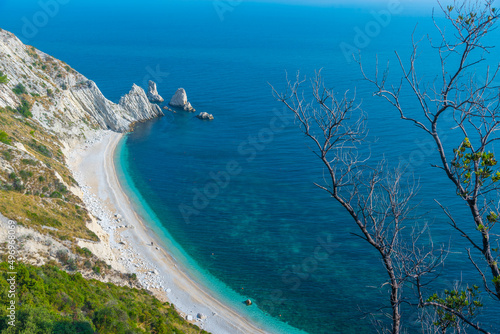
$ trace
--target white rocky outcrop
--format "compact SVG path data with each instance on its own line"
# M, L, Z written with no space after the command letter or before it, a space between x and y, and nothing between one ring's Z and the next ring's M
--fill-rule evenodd
M196 116L198 118L204 120L212 120L214 119L213 115L206 112L202 112Z
M160 107L149 102L145 91L136 85L116 104L106 99L95 83L73 69L65 63L50 56L30 46L25 45L13 34L4 30L0 30L0 71L7 75L9 82L0 86L0 107L10 106L14 107L20 104L20 98L11 91L18 83L23 85L34 99L32 108L33 118L39 122L42 126L58 135L64 142L70 145L75 144L83 139L92 131L96 129L109 129L119 132L128 131L132 123L149 119L163 115Z
M122 116L127 119L131 122L138 121L146 119L150 119L158 116L163 114L160 107L158 105L150 103L144 90L138 86L134 84L128 94L124 95L120 100L119 105L127 112Z
M147 96L150 102L155 103L159 103L164 102L164 99L158 94L156 83L150 80L148 86L148 91Z
M188 101L186 92L183 88L179 88L171 99L169 104L172 106L182 108L187 111L194 111L196 110L192 107L190 102Z

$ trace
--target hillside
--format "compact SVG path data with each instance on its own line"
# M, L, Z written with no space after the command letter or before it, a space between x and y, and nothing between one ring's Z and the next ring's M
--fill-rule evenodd
M134 84L129 92L116 104L106 99L95 83L76 71L67 64L23 43L11 33L0 29L0 261L7 261L8 241L7 221L16 221L18 288L18 326L7 329L5 306L0 313L0 331L7 333L29 332L36 327L39 333L196 333L203 332L182 319L172 305L159 301L137 281L136 275L119 266L98 218L91 213L84 200L83 191L68 166L68 152L97 138L105 131L128 132L133 124L163 115L159 106L149 102L144 90ZM0 265L1 305L8 306L5 262ZM78 246L83 242L101 251L94 253L89 248Z
M20 306L17 311L18 320L15 327L8 326L7 309L3 306L0 311L0 332L5 333L83 333L87 334L98 333L128 334L137 333L156 333L160 334L173 333L184 333L188 334L207 333L193 325L186 323L169 303L163 303L150 295L146 291L117 286L113 284L106 284L96 280L85 280L80 273L69 274L52 265L38 267L27 265L20 265L18 269L18 289ZM7 263L0 263L0 304L8 305L9 301L7 295L8 288L6 280Z

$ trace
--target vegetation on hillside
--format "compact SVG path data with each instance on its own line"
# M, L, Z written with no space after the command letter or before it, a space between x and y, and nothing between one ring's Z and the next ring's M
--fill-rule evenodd
M20 107L14 109L9 107L0 109L0 161L4 167L0 170L0 212L10 219L16 220L19 224L40 231L45 227L51 227L48 233L61 240L70 240L77 238L98 241L97 236L85 226L91 220L81 199L71 193L67 188L76 185L76 181L72 178L71 173L66 166L60 143L57 137L40 127L38 123L27 117L31 116L30 105L27 99L32 98L25 94ZM19 148L20 143L28 153ZM14 147L17 142L19 147Z
M3 84L8 82L9 80L6 74L5 76L1 70L0 72L0 84Z
M17 306L15 327L9 326L6 306L9 305L7 274L8 268L7 263L3 261L0 265L0 329L1 333L98 333L102 334L111 333L115 334L152 333L182 333L191 334L208 332L184 321L170 303L163 303L145 291L126 287L120 287L110 283L105 283L95 280L85 280L80 273L69 274L53 265L38 267L22 264L17 266Z

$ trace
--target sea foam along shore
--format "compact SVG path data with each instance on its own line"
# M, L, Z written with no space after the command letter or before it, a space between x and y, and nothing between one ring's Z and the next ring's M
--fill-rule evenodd
M102 130L97 132L83 144L67 153L68 165L80 185L81 191L80 195L93 215L99 219L97 228L107 235L105 242L98 245L80 245L89 247L96 253L113 253L113 256L108 256L109 262L116 267L123 267L132 272L136 272L141 285L151 291L161 300L172 302L182 315L191 319L200 327L215 334L266 333L263 329L258 328L235 310L225 305L213 297L186 274L172 256L162 248L158 238L133 209L129 199L122 189L114 164L114 152L123 135L115 132Z

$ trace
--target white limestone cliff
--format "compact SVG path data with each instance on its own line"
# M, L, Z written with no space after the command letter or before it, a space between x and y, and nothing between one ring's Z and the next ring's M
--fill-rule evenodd
M9 79L8 83L0 85L0 107L17 107L21 101L20 97L13 93L12 89L20 84L24 86L29 94L27 98L32 104L33 119L39 122L46 129L55 133L67 144L71 145L82 140L88 132L97 129L108 129L118 132L128 131L132 123L149 119L163 115L161 108L157 105L150 103L145 91L134 84L130 92L121 98L118 105L106 99L95 83L73 69L65 63L50 56L30 46L25 45L12 33L0 29L0 69Z

